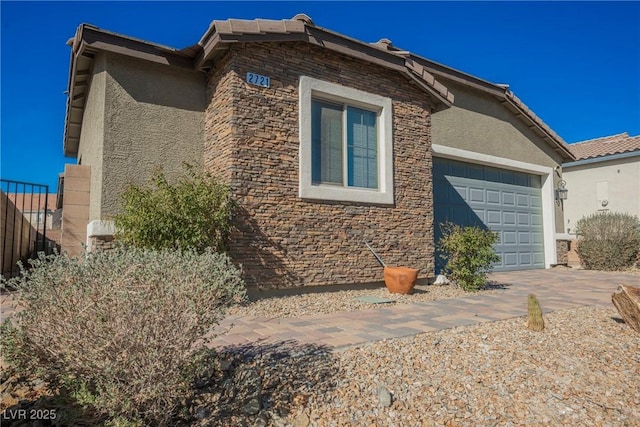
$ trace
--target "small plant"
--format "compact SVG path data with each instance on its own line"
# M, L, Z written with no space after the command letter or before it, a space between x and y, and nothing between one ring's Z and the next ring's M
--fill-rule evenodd
M175 184L170 184L160 169L156 170L151 180L151 185L144 186L130 185L122 195L123 204L121 213L115 216L116 236L121 243L139 248L188 250L193 249L199 252L211 247L216 251L224 251L231 226L231 216L234 209L234 205L227 186L217 181L210 173L196 172L191 165L185 164L186 174L178 178Z
M632 266L637 259L640 249L640 221L637 216L621 213L615 213L603 212L584 217L576 223L576 233L579 237L577 251L584 268L598 270L621 270Z
M125 250L121 248L108 251L97 251L80 260L63 256L42 256L31 262L33 269L22 271L22 276L11 280L18 293L18 303L25 308L2 325L3 356L19 372L34 374L75 398L78 404L92 406L119 424L128 419L132 424L166 425L181 398L188 391L195 371L202 369L200 355L206 341L205 336L222 318L225 306L244 299L245 291L239 272L225 255L206 251L201 255L191 251L151 251L132 248Z
M533 293L528 296L528 315L527 328L533 331L539 332L544 330L544 326L543 313L541 307L537 298Z
M466 291L477 291L484 288L486 284L487 273L491 271L493 263L500 260L493 247L497 240L497 234L489 230L484 230L478 227L463 227L450 223L441 224L442 236L438 243L441 258L446 259L445 273L452 281Z

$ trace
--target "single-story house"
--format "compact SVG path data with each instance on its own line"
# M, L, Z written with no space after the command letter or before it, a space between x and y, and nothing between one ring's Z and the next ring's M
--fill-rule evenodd
M575 228L577 221L586 216L599 212L617 212L640 216L640 136L629 136L627 132L623 133L589 140L568 145L577 160L563 164L564 173L563 177L570 195L565 202L565 227L567 233L575 234Z
M435 239L442 221L481 225L501 233L497 249L502 258L496 270L547 268L557 262L556 233L564 230L563 206L555 200L555 190L562 177L561 164L575 159L563 141L504 85L493 84L398 48L386 39L368 44L318 26L303 14L284 20L215 20L196 45L178 50L82 24L69 42L72 51L64 142L65 155L77 157L77 165L66 165L64 205L72 205L70 236L92 248L110 240L114 228L109 221L118 210L119 195L128 182L143 183L158 164L171 176L180 172L182 161L198 164L228 183L239 206L229 254L242 266L248 283L255 286L274 287L381 282L381 269L363 242L369 242L388 264L417 267L423 280L436 274ZM70 186L69 176L81 187Z

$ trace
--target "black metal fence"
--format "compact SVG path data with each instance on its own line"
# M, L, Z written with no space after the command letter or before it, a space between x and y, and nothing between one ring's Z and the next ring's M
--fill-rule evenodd
M55 246L47 237L47 230L51 229L54 209L49 209L49 191L46 185L0 179L0 228L2 236L0 260L2 273L6 278L14 276L20 271L16 263L37 256L38 252L52 253Z

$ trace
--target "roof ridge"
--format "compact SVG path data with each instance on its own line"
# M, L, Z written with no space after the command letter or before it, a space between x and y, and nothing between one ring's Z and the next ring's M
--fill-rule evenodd
M572 145L590 143L598 142L602 140L607 140L621 137L626 138L633 138L635 137L630 137L626 131L621 133L607 136L603 136L590 139L581 141L574 142L569 145Z

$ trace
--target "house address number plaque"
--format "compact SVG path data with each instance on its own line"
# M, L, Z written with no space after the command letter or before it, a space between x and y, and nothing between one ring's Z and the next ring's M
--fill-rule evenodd
M270 78L266 76L254 73L248 72L247 71L246 79L247 83L258 86L266 88L270 88Z

